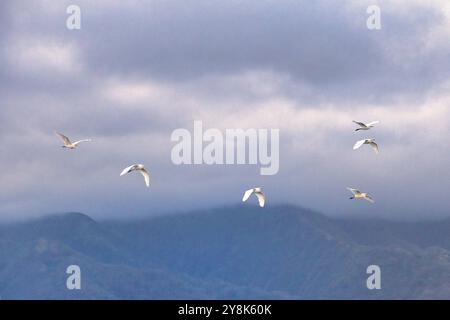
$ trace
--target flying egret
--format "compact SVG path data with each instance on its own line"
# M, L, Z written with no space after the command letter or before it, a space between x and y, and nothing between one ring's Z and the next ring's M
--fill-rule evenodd
M368 130L374 127L375 124L379 123L379 121L374 121L366 124L362 122L354 121L353 119L353 122L359 126L361 127L359 128L358 128L354 131L364 130Z
M370 202L370 203L374 203L375 202L374 200L369 194L361 192L359 190L352 188L347 187L347 189L354 195L349 199L364 199Z
M121 176L122 176L129 173L133 171L137 171L141 173L143 176L144 177L146 186L149 187L150 179L149 172L145 169L144 165L140 164L134 164L124 169L120 175Z
M72 143L68 137L58 132L55 133L63 140L64 144L62 147L64 148L73 149L77 148L79 144L84 142L88 142L93 141L90 139L86 139L77 141L73 143Z
M258 188L253 188L248 190L245 192L242 200L243 202L247 201L252 194L255 194L256 198L257 197L259 204L260 207L264 207L265 203L265 196L261 188L257 187Z
M367 144L370 145L377 155L379 153L379 149L377 144L374 139L364 139L356 142L353 147L353 150L359 149L363 144Z

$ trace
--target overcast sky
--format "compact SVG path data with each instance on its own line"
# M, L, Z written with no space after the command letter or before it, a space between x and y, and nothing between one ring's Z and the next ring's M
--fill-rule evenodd
M269 204L290 203L314 209L331 216L351 214L398 219L409 219L450 216L449 192L450 188L450 2L446 0L414 1L410 0L356 1L247 0L75 1L0 1L0 220L69 211L83 212L95 218L130 217L237 204L248 187L263 186ZM172 130L179 128L192 129L194 120L202 120L205 128L280 129L280 172L274 176L259 176L259 166L216 165L176 166L170 160ZM140 175L118 177L121 170L132 163L144 163L151 172L151 186L147 190ZM91 138L95 141L74 151L62 149L55 129L75 139ZM66 29L66 7L75 3L81 7L81 30ZM368 30L366 7L377 3L381 9L382 30ZM360 138L376 138L382 152L377 156L368 148L352 151L353 143ZM347 186L369 192L377 201L374 205L361 201L350 201ZM379 120L380 124L369 132L356 132L352 120L368 121Z

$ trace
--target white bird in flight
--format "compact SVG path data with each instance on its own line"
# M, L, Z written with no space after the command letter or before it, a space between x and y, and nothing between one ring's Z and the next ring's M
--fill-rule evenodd
M377 155L379 153L379 149L377 143L375 143L374 139L364 139L356 142L353 147L353 150L359 149L362 145L367 144L371 146Z
M72 143L68 137L58 132L55 133L59 136L60 136L64 143L63 148L73 149L77 148L79 144L85 142L89 142L93 140L89 139L86 139L77 141Z
M140 164L135 164L133 165L128 167L124 169L120 175L121 176L122 176L129 173L133 171L139 171L143 176L144 177L146 186L149 187L150 179L150 177L149 172L145 169L144 165Z
M362 122L354 121L353 119L353 122L359 126L361 127L359 128L358 128L354 131L364 130L368 130L374 127L375 124L379 123L379 121L374 121L366 124Z
M248 190L245 192L242 200L243 202L247 201L252 194L255 194L256 198L257 197L259 204L260 207L264 207L265 203L265 196L261 188L257 187L258 188L253 188Z
M361 192L359 190L352 188L347 187L347 189L354 195L349 199L364 199L370 202L370 203L374 203L375 202L374 200L369 194Z

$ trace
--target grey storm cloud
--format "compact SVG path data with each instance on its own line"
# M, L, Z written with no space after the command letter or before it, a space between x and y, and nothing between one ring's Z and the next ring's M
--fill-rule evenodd
M448 18L438 1L433 5L394 5L395 1L380 2L382 13L382 30L370 32L366 27L368 2L360 1L236 0L78 1L82 14L82 28L78 32L65 29L66 9L73 1L19 1L0 2L0 164L11 169L2 175L0 215L7 218L59 211L81 211L101 217L147 214L236 203L249 185L263 185L270 196L268 202L292 202L333 214L357 214L362 207L348 202L345 186L363 187L383 200L365 210L366 214L401 217L441 216L449 213L444 190L448 190L448 143L439 143L438 138L449 134L448 88L450 79L450 33L445 28ZM191 129L193 120L203 120L206 127L231 128L248 127L281 128L280 174L272 177L259 177L259 169L249 166L174 166L170 160L170 133L177 128ZM380 120L381 124L371 132L380 143L382 151L378 159L363 151L352 154L351 145L361 135L355 135L351 120L356 117L360 120ZM134 162L144 162L152 173L152 190L142 190L141 179L118 178L121 169ZM62 152L55 130L77 138L93 138L94 142L72 153ZM397 199L390 191L408 189ZM319 191L329 195L325 201L317 195ZM430 122L437 122L435 129L430 127Z
M123 6L102 1L97 4L82 2L84 31L75 35L61 28L61 14L33 15L22 25L14 27L21 32L29 32L37 37L51 35L59 39L74 41L82 48L83 56L89 70L97 74L137 75L172 81L182 81L211 74L229 74L252 69L272 70L290 75L295 79L320 91L326 96L340 96L350 101L364 99L382 100L386 96L407 92L412 93L421 92L448 78L450 67L448 52L436 51L413 55L422 49L430 28L448 18L435 8L417 7L406 7L401 15L385 4L383 14L383 30L369 33L365 26L367 15L363 5L351 10L346 3L335 1L300 1L296 0L268 1L250 1L192 0L188 1L153 1L133 2ZM36 7L55 6L62 13L69 2L47 2ZM31 11L37 9L25 3L18 8ZM407 59L401 58L403 49L411 53Z
M317 86L343 83L351 83L355 85L361 82L393 78L400 89L405 83L405 76L426 75L426 71L433 74L438 70L448 76L449 62L445 57L430 64L427 58L432 58L433 54L413 60L411 64L395 66L392 62L390 55L396 55L384 47L383 37L395 29L394 41L407 37L411 49L421 45L421 34L445 17L433 10L416 11L399 19L393 13L384 15L383 20L386 30L371 34L364 28L366 16L362 6L359 17L353 12L349 13L341 2L323 1L200 1L159 1L147 6L130 21L120 9L91 17L92 24L97 27L101 21L102 34L87 34L87 55L92 59L89 66L107 72L116 71L122 73L136 72L153 74L163 78L188 78L210 73L229 73L249 69L271 69L290 74L294 77Z

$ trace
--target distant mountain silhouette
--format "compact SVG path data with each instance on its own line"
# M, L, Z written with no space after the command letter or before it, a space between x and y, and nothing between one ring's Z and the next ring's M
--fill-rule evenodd
M308 210L291 206L265 207L237 206L227 208L129 221L97 222L85 215L78 213L56 215L21 223L0 225L0 296L4 299L322 299L450 299L450 220L412 223L375 220L336 220ZM82 290L66 290L66 267L72 264L80 265L82 274ZM380 265L382 274L382 290L368 290L366 286L366 267L373 264Z

